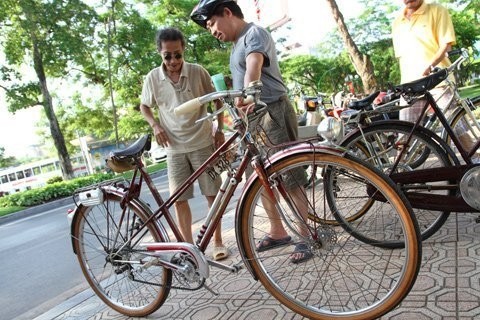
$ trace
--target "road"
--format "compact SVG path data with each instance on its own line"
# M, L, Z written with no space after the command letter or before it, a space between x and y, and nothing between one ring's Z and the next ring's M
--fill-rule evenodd
M78 293L86 289L87 285L71 247L69 228L66 213L69 208L74 208L73 203L64 206L0 225L0 304L2 312L1 319L31 319L45 312ZM200 191L196 187L195 192L196 197L190 201L193 214L193 220L197 221L206 215L207 209L205 198L200 196ZM166 198L168 194L168 187L165 175L154 179L155 184L163 197ZM149 193L142 193L142 198L153 204L153 199Z

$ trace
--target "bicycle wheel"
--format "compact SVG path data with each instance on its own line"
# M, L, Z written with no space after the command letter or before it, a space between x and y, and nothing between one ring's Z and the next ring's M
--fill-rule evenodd
M311 176L307 176L307 184L304 185L305 189L310 189L318 187L318 185L324 183L324 174L323 170L315 170L311 167L307 167L305 172L312 174ZM361 203L357 203L358 210L354 211L351 211L349 216L345 216L343 217L346 221L351 222L361 217L364 213L368 211L372 205L374 201L373 199L366 199ZM321 218L313 212L309 211L308 214L308 218L313 221L333 225L339 225L338 219L331 214L325 213Z
M78 213L79 217L73 221L73 244L83 273L94 292L109 306L122 314L134 317L143 317L155 311L163 304L169 293L172 277L171 271L155 263L155 258L144 254L144 248L140 247L140 243L157 242L163 241L154 222L149 223L137 235L137 231L150 214L137 200L132 200L123 211L121 204L122 196L106 191L103 203L93 206L80 206Z
M459 102L466 105L457 109L449 118L451 126L455 134L460 140L463 146L469 151L480 138L480 124L477 118L478 113L478 109L480 106L480 98L474 103L469 100ZM458 153L458 149L452 141L451 138L443 128L441 135L442 137L453 150L456 153ZM468 107L471 111L471 113L466 110Z
M285 306L306 317L314 319L375 319L388 312L398 305L411 289L419 270L421 253L418 227L407 200L389 179L378 170L348 155L344 158L338 155L306 152L283 157L266 169L277 199L274 203L266 197L267 191L257 177L242 196L237 217L237 234L239 238L240 252L244 252L244 260L266 289ZM296 185L285 186L286 177L299 170L327 170L332 167L350 173L344 177L352 182L351 196L343 200L353 208L358 203L363 203L369 196L366 191L369 186L374 186L387 200L383 202L375 201L369 211L383 215L385 221L390 219L398 221L402 229L401 237L405 245L402 249L390 250L372 246L355 238L342 227L317 222L295 215L294 207L306 207L321 217L332 213L325 196L330 190L324 188L324 182L315 188L305 189L301 177ZM284 224L293 240L260 252L255 247L269 232L271 222ZM305 254L313 254L309 260L299 263L292 263L291 256L299 248L306 248ZM269 220L267 209L273 206L280 212ZM364 217L356 221L367 224L375 222ZM303 236L301 230L307 228L310 236ZM290 177L294 182L298 178ZM379 227L378 232L385 230Z
M387 174L392 173L393 165L400 153L401 149L405 148L405 154L394 172L402 172L441 167L452 166L452 161L447 152L448 146L434 133L423 128L418 128L413 132L410 143L406 145L407 137L413 129L413 124L401 121L387 121L374 123L352 133L340 142L340 146L346 148L352 154L372 164ZM423 240L429 239L446 221L450 213L446 211L436 211L417 208L412 204L420 229ZM427 194L454 194L455 191L448 188L434 191L425 184L419 183L413 183L408 185L402 185L401 189L408 194L409 191L420 192ZM401 243L388 243L374 242L378 245L401 246ZM445 185L450 181L438 181L435 185ZM355 236L361 236L364 230L356 230Z

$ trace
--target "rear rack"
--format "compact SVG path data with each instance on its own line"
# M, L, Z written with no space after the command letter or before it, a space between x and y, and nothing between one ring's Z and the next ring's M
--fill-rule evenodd
M103 202L103 193L102 188L108 186L112 186L116 188L128 188L129 183L124 177L115 178L103 181L84 187L79 188L75 190L72 196L75 204L77 207L80 204L87 206L95 205Z

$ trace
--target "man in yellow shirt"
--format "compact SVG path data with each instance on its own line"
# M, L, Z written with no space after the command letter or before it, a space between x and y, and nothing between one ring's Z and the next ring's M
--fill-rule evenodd
M402 83L410 82L428 75L434 67L448 67L451 63L447 56L447 52L451 50L456 41L452 20L447 9L438 4L426 3L422 0L403 0L405 7L392 24L392 37L395 55L399 60ZM441 83L438 87L430 91L440 108L448 113L455 105L449 106L453 96L453 92ZM399 114L399 120L416 121L425 103L423 99L401 110ZM462 122L454 129L463 145L468 149L473 146L473 142L467 131L467 126Z
M402 83L413 81L429 74L432 67L446 67L451 64L446 54L455 43L456 39L452 21L447 9L438 4L428 4L421 0L403 0L405 7L401 13L394 21L392 25L392 36L395 53L400 62L401 80Z

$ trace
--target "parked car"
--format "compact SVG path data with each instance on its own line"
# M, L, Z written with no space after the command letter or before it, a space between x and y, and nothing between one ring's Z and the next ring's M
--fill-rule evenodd
M150 151L150 153L152 161L157 163L160 162L165 161L167 156L166 152L164 148L158 146Z

